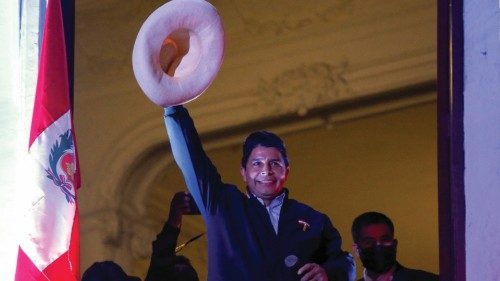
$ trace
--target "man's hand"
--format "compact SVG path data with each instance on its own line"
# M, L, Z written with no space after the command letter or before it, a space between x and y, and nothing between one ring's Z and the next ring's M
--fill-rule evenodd
M300 275L304 274L300 280L301 281L328 281L328 278L325 270L319 265L315 263L307 263L298 270L298 274Z
M191 199L187 192L177 192L172 199L170 206L170 210L168 219L167 223L173 227L179 228L182 222L182 215L187 214L192 212L190 205L190 201Z

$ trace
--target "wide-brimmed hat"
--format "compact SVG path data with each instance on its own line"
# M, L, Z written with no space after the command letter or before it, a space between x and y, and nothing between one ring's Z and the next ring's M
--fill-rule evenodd
M224 51L224 33L222 23L217 10L209 3L203 0L173 0L156 9L144 22L137 36L134 46L132 58L134 75L140 87L149 99L156 104L164 107L186 103L196 98L204 92L215 78L222 63Z

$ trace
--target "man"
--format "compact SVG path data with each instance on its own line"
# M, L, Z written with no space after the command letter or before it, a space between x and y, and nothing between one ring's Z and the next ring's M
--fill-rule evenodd
M362 261L364 268L363 277L358 281L434 281L438 280L438 276L424 271L406 268L396 261L397 241L394 237L394 227L392 222L388 217L381 213L375 212L368 212L360 215L352 223L353 251Z
M157 235L157 239L153 243L153 249L150 264L145 281L163 281L167 280L184 281L199 281L198 275L188 259L183 256L178 256L175 254L177 241L180 231L183 214L196 214L197 210L191 203L191 199L188 193L184 192L177 192L174 196L170 204L169 216L161 232Z
M250 135L244 143L241 167L241 174L247 186L246 192L242 193L232 184L223 183L216 169L204 152L193 122L186 109L181 106L165 108L165 121L174 157L182 172L188 187L206 223L208 240L208 281L250 281L309 280L354 280L355 275L353 257L341 250L341 238L338 232L332 225L328 217L306 205L288 198L288 190L284 187L289 171L288 161L285 148L280 138L270 132L257 132Z

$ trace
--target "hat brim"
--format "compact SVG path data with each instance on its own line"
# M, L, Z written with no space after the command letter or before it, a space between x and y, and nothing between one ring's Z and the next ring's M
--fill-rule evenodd
M133 71L140 88L153 103L164 107L186 103L196 98L206 90L215 78L222 63L224 52L224 33L222 23L216 9L209 3L203 0L173 0L155 10L146 20L138 33L134 46L132 57ZM178 44L183 45L187 52L180 57L173 70L166 72L162 67L160 56L166 40L184 40Z

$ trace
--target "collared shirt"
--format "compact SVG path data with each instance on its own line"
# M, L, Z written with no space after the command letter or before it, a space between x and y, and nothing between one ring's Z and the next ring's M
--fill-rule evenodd
M282 192L281 194L277 196L272 200L268 206L266 206L265 205L264 201L260 198L252 194L263 206L265 206L272 224L276 234L278 233L279 218L281 210L284 200L285 196L285 192Z
M363 273L363 277L365 281L391 281L393 280L393 276L396 266L393 266L389 271L380 275L375 279L372 279L372 278L368 276L366 268L364 269Z

